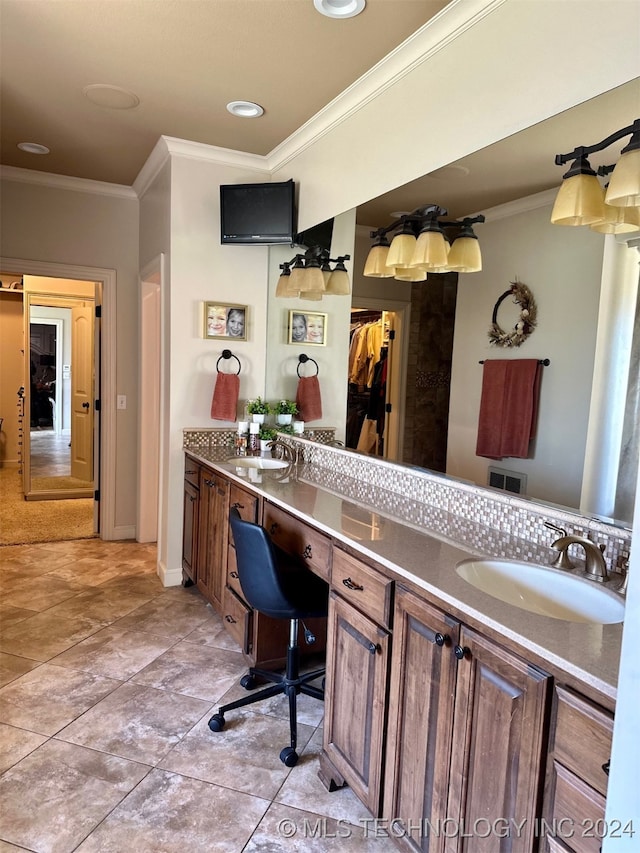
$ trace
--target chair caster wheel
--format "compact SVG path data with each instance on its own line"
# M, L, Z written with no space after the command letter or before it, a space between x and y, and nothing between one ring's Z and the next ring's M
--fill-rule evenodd
M280 760L288 767L294 767L297 763L299 757L295 750L291 747L286 747L281 750L280 756Z
M256 679L250 674L246 674L240 681L240 685L247 690L253 690L257 685Z
M223 715L216 713L209 719L208 725L211 731L215 732L219 732L223 730L225 724L225 720Z

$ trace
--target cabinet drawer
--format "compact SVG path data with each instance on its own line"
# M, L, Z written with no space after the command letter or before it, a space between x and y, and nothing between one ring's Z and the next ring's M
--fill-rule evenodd
M186 457L185 460L185 473L184 477L186 481L195 487L199 489L199 484L200 466L190 458Z
M610 760L613 725L613 715L607 711L565 688L558 685L556 689L557 713L554 745L553 743L554 758L566 766L593 788L606 796L608 777L602 766Z
M224 595L222 616L224 625L227 630L240 646L242 651L246 651L250 633L252 612L242 600L227 586L224 591Z
M331 549L329 538L323 534L269 503L265 503L263 524L275 544L291 555L299 557L316 574L328 582L330 571Z
M230 507L236 507L244 520L255 523L258 519L258 513L259 497L251 493L232 483L230 486Z
M576 853L599 853L603 841L597 834L604 827L605 798L587 785L581 779L558 763L554 761L555 789L552 818L557 834L568 848Z
M334 548L331 578L331 584L334 590L368 616L383 626L387 626L390 620L391 606L392 581L374 569L366 565L342 550Z
M244 598L237 570L237 562L235 549L233 545L229 544L228 548L227 569L227 586L231 588L240 598Z

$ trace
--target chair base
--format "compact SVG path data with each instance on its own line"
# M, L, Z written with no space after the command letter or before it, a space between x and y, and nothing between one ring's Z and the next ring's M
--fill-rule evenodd
M324 675L326 669L322 668L300 675L299 670L299 648L297 644L288 646L286 671L284 675L267 670L252 667L241 681L242 686L251 690L258 680L270 682L270 686L266 687L251 695L219 707L217 712L210 719L208 724L211 731L221 732L225 724L225 714L229 711L244 707L280 694L287 695L289 702L290 745L280 752L280 759L287 767L293 767L297 762L297 697L300 693L324 701L324 690L308 683Z

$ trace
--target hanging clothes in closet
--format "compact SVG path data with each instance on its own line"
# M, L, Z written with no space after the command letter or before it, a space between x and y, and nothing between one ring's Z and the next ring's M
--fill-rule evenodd
M352 315L351 338L349 354L349 388L347 406L346 446L353 447L369 453L382 454L382 443L384 431L386 393L386 359L389 324L383 320L383 311L353 311Z

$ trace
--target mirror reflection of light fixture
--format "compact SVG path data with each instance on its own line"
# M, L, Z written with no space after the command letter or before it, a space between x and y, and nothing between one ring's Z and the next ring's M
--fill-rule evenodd
M618 233L635 229L636 218L633 213L628 216L618 210L640 208L640 119L636 119L633 124L618 131L596 144L589 146L580 146L568 153L555 155L555 165L565 165L569 160L573 162L568 172L563 175L563 182L558 191L551 218L552 224L577 226L588 225L594 230L606 233ZM603 150L627 135L631 136L629 143L622 149L620 159L614 167L600 167L596 173L587 160L589 155ZM606 192L598 180L598 175L604 175L612 172Z
M427 273L464 272L476 272L482 269L480 246L472 225L486 221L482 214L460 220L446 220L447 210L435 204L416 209L412 214L403 214L390 225L370 233L370 237L375 240L366 260L363 275L369 277L385 278L392 277L404 281L426 281ZM390 244L387 235L400 229ZM453 245L449 245L450 236L454 240Z
M286 262L280 264L281 274L276 285L275 296L281 298L299 297L303 299L318 301L325 295L348 295L350 291L349 275L344 262L350 259L350 255L340 256L336 259L330 258L327 250L319 247L314 247Z

